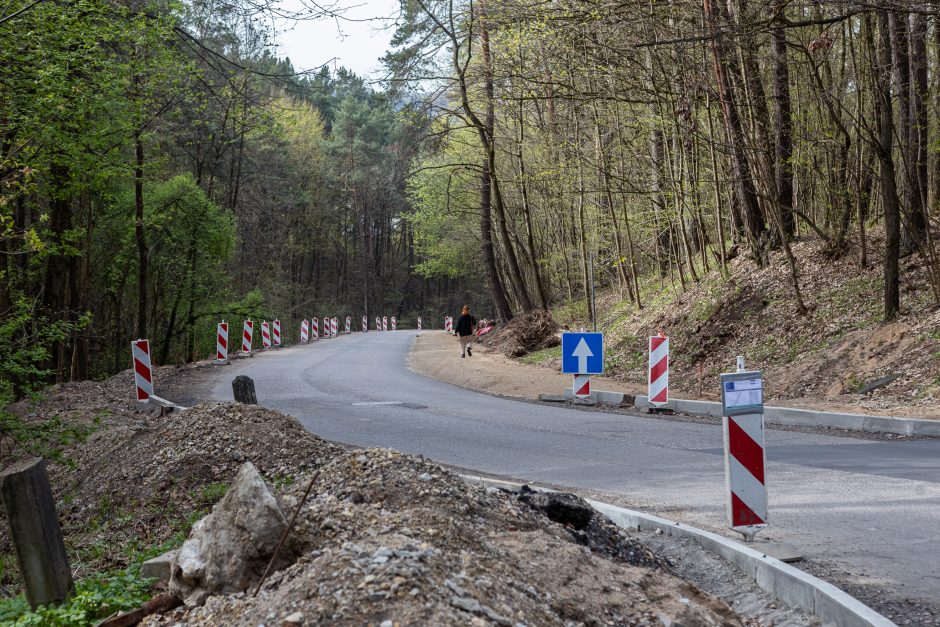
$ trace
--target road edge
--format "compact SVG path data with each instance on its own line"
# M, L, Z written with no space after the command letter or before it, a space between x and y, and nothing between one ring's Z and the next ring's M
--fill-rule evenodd
M787 564L717 534L684 524L641 512L590 499L585 499L593 508L608 517L618 526L626 530L659 531L670 536L690 538L708 551L735 565L752 578L759 587L784 603L807 611L820 620L823 624L841 627L891 627L894 623L836 586ZM464 480L490 487L517 490L522 487L522 483L461 474ZM544 491L555 491L550 489L532 487Z

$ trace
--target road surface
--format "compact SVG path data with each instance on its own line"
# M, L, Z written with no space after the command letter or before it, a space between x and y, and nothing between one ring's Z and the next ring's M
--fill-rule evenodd
M254 378L260 404L295 415L307 429L325 438L360 446L381 446L426 456L442 463L516 479L573 488L614 497L632 507L652 511L704 528L723 529L725 522L722 430L718 426L526 403L478 393L427 378L408 370L407 359L415 331L360 333L254 356L215 371L209 385L214 400L232 400L231 380L240 373ZM771 526L760 537L794 543L809 557L845 567L848 580L875 587L891 597L940 601L940 440L877 441L768 429L766 435Z

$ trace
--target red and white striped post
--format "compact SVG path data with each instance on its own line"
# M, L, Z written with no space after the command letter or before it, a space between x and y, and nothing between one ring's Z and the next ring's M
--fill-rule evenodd
M381 318L378 316L375 317L376 329L378 331L382 331Z
M351 318L350 316L346 316L345 321L345 334L350 334L351 332Z
M228 324L224 320L217 325L217 350L215 364L225 364L229 363L228 358Z
M388 330L388 317L383 315L382 320L382 328L383 332Z
M150 396L154 395L152 369L149 342L147 339L139 339L132 342L131 343L137 401L145 402L149 400Z
M766 456L764 441L763 382L761 372L744 372L743 359L739 358L739 370L734 374L721 374L726 485L727 489L727 509L729 526L750 541L759 530L767 526L768 510L765 478Z
M322 317L321 322L322 320L322 331L321 338L328 339L331 335L331 320L327 317Z
M271 340L269 323L267 321L263 321L261 325L263 350L267 350L271 348Z
M661 334L649 337L648 390L648 400L651 407L661 407L667 404L668 400L669 360L669 339Z
M246 356L251 356L252 352L253 328L254 322L247 318L244 322L242 344L242 353Z
M335 337L338 335L338 320L335 316L331 321L332 331L332 336Z
M275 319L272 326L273 338L273 344L275 348L280 348L282 345L281 338L281 334L280 323L279 319Z
M361 321L361 331L364 332L368 332L368 317L365 315L363 315Z
M444 330L449 333L453 333L453 319L451 316L447 316L446 318L445 316L445 321Z
M304 319L301 324L300 337L300 342L303 344L307 344L309 341L309 321L306 319Z
M395 315L390 318L390 327L392 331L395 331L397 327L397 323Z
M422 330L422 318L419 316L417 319L417 330Z
M573 391L574 396L578 398L589 398L591 393L590 384L591 375L587 374L574 374Z

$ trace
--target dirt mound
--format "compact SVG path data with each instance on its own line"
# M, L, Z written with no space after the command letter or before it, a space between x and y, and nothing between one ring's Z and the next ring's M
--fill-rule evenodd
M202 515L220 498L242 462L252 461L268 481L280 486L291 483L299 476L341 453L342 449L305 431L294 418L255 405L204 403L183 412L160 417L152 412L116 411L106 396L96 397L88 392L106 392L121 381L60 387L38 409L46 411L66 397L75 399L70 420L87 420L89 416L104 416L91 434L64 450L60 461L48 465L64 532L72 555L77 556L79 573L83 570L125 566L127 544L150 546L161 543L187 529L195 516ZM6 522L0 522L0 551L10 551ZM73 397L67 393L78 388L80 392Z
M577 529L555 523L513 495L468 484L454 474L422 459L387 450L372 449L344 454L324 465L298 520L296 534L307 544L303 556L293 565L269 577L257 598L245 593L210 597L204 606L149 618L147 625L369 624L500 625L635 624L739 624L726 605L656 567L658 560L601 516L595 526L615 535L620 551L602 554L591 550L576 535L593 527L588 523ZM292 511L305 487L299 483L280 498Z
M488 347L501 352L511 357L520 357L532 352L558 345L560 341L558 336L559 326L553 319L550 313L544 310L536 310L516 317L507 323L498 327L483 337L482 342Z

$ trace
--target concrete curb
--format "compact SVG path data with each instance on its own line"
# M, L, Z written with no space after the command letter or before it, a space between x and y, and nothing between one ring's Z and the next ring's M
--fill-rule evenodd
M765 406L764 413L766 421L791 426L828 427L876 433L893 433L901 435L916 436L940 437L940 420L936 420L817 411L795 408ZM664 407L676 412L702 416L721 417L721 404L717 402L676 399L672 399ZM631 396L618 392L596 390L586 399L587 403L619 407ZM635 408L642 409L649 407L648 396L636 395L634 403ZM563 399L568 400L574 397L571 389L564 391ZM556 395L540 395L540 401L545 396L547 400L556 400Z
M774 596L787 605L803 609L817 617L823 624L841 627L888 627L896 624L835 586L780 561L717 534L655 516L588 499L589 504L620 527L627 530L660 531L673 537L688 537L704 548L738 567L753 578L758 587ZM487 486L518 490L522 484L461 474L462 479Z
M910 418L816 411L783 407L765 406L764 413L766 421L793 426L829 427L867 432L940 437L940 420L930 420ZM704 416L721 417L721 404L716 402L673 399L665 406L678 412ZM635 407L640 408L649 407L648 396L635 396Z

